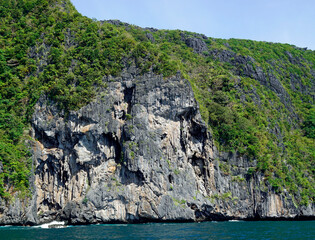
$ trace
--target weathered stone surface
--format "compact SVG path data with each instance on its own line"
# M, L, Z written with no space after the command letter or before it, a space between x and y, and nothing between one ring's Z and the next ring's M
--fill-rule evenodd
M193 48L196 53L201 54L205 52L208 52L208 48L206 44L202 39L196 38L189 38L185 41L187 45L187 46Z
M190 84L178 75L168 79L148 73L143 76L137 76L132 67L118 78L110 78L107 89L101 89L95 100L78 111L73 111L66 115L43 96L36 105L32 121L34 173L34 189L31 201L25 202L17 200L7 208L2 202L0 210L0 224L38 224L54 220L64 220L71 224L103 223L108 222L177 221L193 221L262 218L292 218L298 216L314 216L314 205L300 208L295 206L289 194L285 191L280 195L263 185L264 176L259 174L248 175L248 169L257 163L241 156L237 153L219 153L214 145L211 134L202 120ZM221 165L226 165L228 169L221 169Z

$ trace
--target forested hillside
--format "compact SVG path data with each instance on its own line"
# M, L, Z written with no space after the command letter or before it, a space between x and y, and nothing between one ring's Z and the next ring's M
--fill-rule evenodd
M252 161L257 160L257 166L249 169L248 177L260 171L265 175L264 184L271 187L278 193L287 190L293 197L297 205L307 205L314 202L315 144L315 52L287 44L283 44L234 39L217 39L194 33L177 30L159 30L151 28L145 29L117 21L97 21L83 16L77 12L69 0L2 0L0 6L0 192L0 196L9 201L14 193L19 192L21 198L28 196L30 187L29 180L32 175L32 165L29 130L34 107L40 96L47 95L52 102L56 102L60 110L68 113L73 110L77 110L94 100L99 94L99 90L107 87L109 76L118 77L124 69L134 68L138 77L150 71L165 78L179 74L190 82L199 105L202 117L213 136L217 148L223 152L236 152ZM222 163L219 168L227 174L232 170L228 164Z

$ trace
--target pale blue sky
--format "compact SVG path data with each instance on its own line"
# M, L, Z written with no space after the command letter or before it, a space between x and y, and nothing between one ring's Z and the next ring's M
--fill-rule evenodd
M209 37L222 38L235 38L286 43L315 50L315 0L83 0L82 0L71 0L80 13L91 18L95 18L99 20L117 19L125 22L143 27L152 27L160 29L180 29L204 34Z

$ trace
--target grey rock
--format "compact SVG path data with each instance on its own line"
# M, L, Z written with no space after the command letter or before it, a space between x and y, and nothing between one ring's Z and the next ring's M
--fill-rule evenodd
M123 22L119 20L107 20L105 21L100 21L101 23L106 22L116 26L129 26L130 24Z
M0 224L39 224L54 220L62 220L72 224L155 221L194 221L281 217L292 218L299 216L314 216L314 203L304 208L295 207L292 199L288 193L284 192L280 194L263 184L263 175L258 173L248 176L247 172L250 167L255 167L256 163L237 153L219 153L214 144L212 137L200 115L199 109L189 82L181 77L180 73L173 77L166 79L151 73L140 76L135 74L135 69L131 68L125 70L119 78L110 78L107 89L100 90L99 94L94 101L77 111L72 111L67 115L45 96L41 97L35 107L31 131L34 172L32 197L28 201L16 198L15 202L10 205L0 200ZM220 170L220 163L229 166L229 172ZM221 58L228 58L230 53L226 52ZM272 87L278 88L276 79Z
M204 54L202 53L208 52L208 48L206 44L202 39L198 38L190 37L192 38L187 38L185 41L186 45L189 47L193 48L195 52L199 54Z
M153 43L155 42L155 40L152 34L150 33L146 33L146 37Z

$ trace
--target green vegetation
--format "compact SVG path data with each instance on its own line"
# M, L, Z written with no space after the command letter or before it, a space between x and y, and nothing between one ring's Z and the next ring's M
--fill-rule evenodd
M223 162L220 162L219 167L220 169L225 175L229 175L231 171L230 168L230 167L227 163Z
M223 151L236 151L250 160L257 159L257 168L250 168L247 175L251 177L257 172L263 172L265 176L265 183L273 187L276 192L286 188L298 202L305 205L314 200L315 194L314 186L315 130L314 92L309 92L314 88L315 52L297 48L287 44L276 44L246 40L203 39L209 50L197 55L184 41L188 38L202 38L190 32L161 30L152 32L132 25L114 25L104 22L98 22L85 17L78 13L69 1L53 0L2 0L0 10L0 160L3 166L0 172L0 195L8 200L14 191L27 194L31 166L30 153L27 146L29 123L36 102L42 94L48 95L52 101L58 102L60 109L67 111L82 107L93 99L98 88L106 87L106 76L118 76L122 70L134 64L141 74L150 71L168 78L180 71L183 77L190 81L203 118L210 127L218 148ZM266 75L265 84L245 72L250 68L261 71ZM278 94L271 86L272 76L277 79L288 96ZM225 51L236 53L222 62L215 56ZM228 175L230 170L228 164L221 164L220 168ZM131 120L133 116L126 114L126 120ZM246 61L237 61L238 57L243 57ZM149 34L155 41L150 41Z
M310 110L309 108L309 112L306 113L305 120L302 126L302 128L304 131L305 136L309 138L315 139L315 109L313 106Z
M172 197L173 202L175 206L181 206L179 207L185 208L186 206L186 200L182 199L180 200L176 198Z
M238 199L237 197L233 197L231 192L224 192L226 193L219 194L215 194L207 197L213 204L215 200L230 201L231 201L235 204L236 204Z
M233 176L232 179L232 181L239 182L240 183L245 181L245 179L243 177L239 176Z
M85 197L84 198L82 201L83 204L87 204L89 200L87 199L89 198Z
M126 120L131 120L132 118L133 117L129 114L126 114Z

